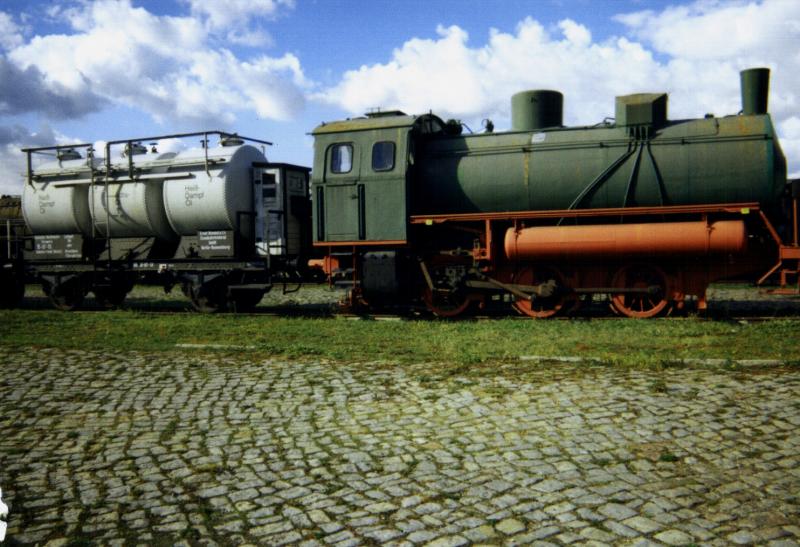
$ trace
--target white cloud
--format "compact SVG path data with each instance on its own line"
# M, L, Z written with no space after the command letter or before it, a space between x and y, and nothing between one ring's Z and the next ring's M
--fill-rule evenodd
M781 138L780 143L787 158L793 159L800 158L800 114L789 117L779 124L778 131ZM800 162L796 161L790 161L789 170L789 176L792 178L800 178Z
M665 75L659 74L659 65L642 46L623 38L595 44L587 27L566 19L558 24L560 35L554 36L533 18L527 18L518 25L514 34L492 30L487 44L476 47L468 46L468 33L456 26L436 29L440 37L435 40L412 39L395 51L389 61L346 72L339 84L317 95L320 99L336 104L357 115L372 107L398 108L416 113L432 109L442 115L470 119L488 115L507 121L511 94L523 89L540 88L557 89L565 93L567 123L594 122L613 111L613 95L665 85Z
M260 26L252 27L253 21L262 20L272 20L276 18L285 10L293 9L295 4L294 0L184 0L190 7L192 14L202 21L210 33L218 35L231 43L253 47L259 46L263 47L272 46L273 40L269 33Z
M32 132L19 125L5 126L0 126L0 178L0 194L7 194L18 195L22 193L24 181L24 175L26 168L26 155L21 152L21 148L47 146L79 142L56 131L47 124L43 124L38 131ZM35 162L48 161L45 156L35 154L33 158Z
M670 76L686 78L703 94L712 93L722 85L725 89L721 94L731 95L738 91L738 80L734 74L743 68L761 66L772 68L770 107L772 114L781 119L798 110L800 103L796 90L800 89L800 3L795 0L765 0L758 2L722 2L718 1L701 1L685 6L669 7L658 13L647 11L617 16L632 35L673 60L667 68L673 68L675 63L680 63L680 69ZM725 76L727 80L715 82L709 72L717 72L716 76ZM726 67L723 72L714 69L721 63Z
M8 14L6 12L0 11L0 50L5 50L14 48L23 43L22 29L14 22L12 17Z
M294 0L183 0L190 5L191 13L204 17L211 28L224 29L243 26L249 23L252 19L265 18L274 18L279 14L281 9L293 9L295 4Z
M587 27L567 18L551 30L529 17L520 22L513 33L492 30L486 44L470 44L468 34L458 26L437 29L437 39L411 39L395 50L387 61L344 72L339 83L314 95L317 99L338 106L357 116L373 107L396 108L415 114L431 109L442 116L460 118L473 124L486 115L494 118L500 128L509 126L511 94L524 89L554 88L565 93L564 121L567 125L592 124L614 114L614 97L622 94L665 91L669 93L669 114L672 119L700 117L709 112L720 116L740 111L739 70L754 66L769 66L772 70L770 108L792 171L800 171L800 136L782 134L794 129L793 123L784 123L800 109L800 3L795 0L766 0L759 2L723 2L702 0L690 5L618 15L616 19L628 33L597 42Z
M61 11L60 15L67 18L76 32L69 34L39 36L9 52L8 58L23 70L33 66L42 73L47 86L69 91L74 96L93 95L149 113L158 121L172 124L189 122L193 126L233 124L239 112L253 110L260 116L278 119L289 119L304 107L303 89L310 85L304 75L298 59L290 53L278 58L262 55L242 61L227 49L212 46L208 28L196 17L157 16L142 8L133 7L128 0L100 0L71 10ZM231 12L245 13L244 8L234 1ZM229 5L221 2L204 2L209 6Z

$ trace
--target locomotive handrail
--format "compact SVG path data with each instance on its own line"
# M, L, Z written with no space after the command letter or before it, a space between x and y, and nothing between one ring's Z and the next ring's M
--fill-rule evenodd
M581 150L586 149L627 147L632 140L628 138L610 138L605 140L583 142L529 143L522 144L518 143L499 146L492 146L470 149L466 148L450 149L442 151L432 151L426 156L434 158L468 155L472 156L491 155L502 153L541 151ZM768 133L760 133L751 135L709 136L693 136L671 137L659 136L658 140L652 143L657 146L669 146L711 142L740 142L770 140L774 139ZM475 137L488 136L496 136L496 134L476 134Z
M747 214L760 211L760 205L756 202L703 205L685 205L642 207L580 209L525 211L515 211L488 213L470 213L423 215L412 215L409 220L413 224L434 224L452 221L518 220L533 219L547 219L565 217L583 217L626 216L656 214L687 214L718 213L722 212Z
M178 180L182 179L195 178L193 173L188 172L184 173L160 173L139 175L135 178L112 178L110 182L117 183L123 183L136 182L146 180ZM83 179L78 179L62 181L52 183L54 187L80 186L94 183L94 179L88 178Z

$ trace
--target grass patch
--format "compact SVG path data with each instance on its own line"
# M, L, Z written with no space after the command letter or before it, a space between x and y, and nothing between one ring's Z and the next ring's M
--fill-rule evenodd
M620 319L534 321L503 319L484 321L355 321L332 318L307 318L248 315L157 314L131 310L65 313L54 310L0 310L0 345L10 348L31 347L51 347L67 349L164 351L175 350L176 344L220 345L223 349L180 349L181 352L217 351L287 358L309 358L342 361L378 361L407 363L430 362L449 363L456 367L452 374L468 376L475 365L517 361L520 356L574 356L598 359L605 364L671 368L678 359L690 358L739 359L779 359L795 363L800 362L800 319L789 318L743 324L695 319L664 319L643 321ZM423 385L431 380L423 376L418 379Z
M175 434L177 430L178 423L178 419L176 418L171 420L170 420L161 432L159 436L159 441L162 443L169 441Z
M674 454L670 452L664 451L659 456L659 461L661 462L665 462L670 463L679 461L679 457Z

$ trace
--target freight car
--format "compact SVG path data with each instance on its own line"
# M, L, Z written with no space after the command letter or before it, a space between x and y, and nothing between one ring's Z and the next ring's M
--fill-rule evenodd
M96 154L91 143L26 149L27 173L22 200L22 212L32 235L24 251L25 269L39 281L55 307L66 310L77 308L90 290L101 307L119 306L138 279L159 282L169 289L178 284L198 311L250 310L275 283L300 279L311 243L308 186L309 168L267 161L262 149L268 142L219 131L208 131L106 142L104 154ZM158 152L157 142L185 143L181 151ZM200 137L200 147L186 147L187 139ZM35 157L48 155L51 160L35 166Z
M551 90L521 92L512 97L512 130L495 134L490 123L482 134L463 134L461 123L432 115L410 116L398 111L369 113L366 117L322 124L313 131L315 150L312 181L314 245L324 250L325 258L313 262L335 282L349 287L349 306L423 305L437 316L455 316L494 300L509 301L520 313L539 318L572 312L593 295L607 295L614 311L628 317L651 317L693 304L704 310L708 285L714 281L746 278L761 284L776 277L783 289L796 291L800 256L797 204L800 187L787 183L785 160L767 109L769 70L751 69L741 73L743 108L738 115L673 121L667 118L667 94L649 93L616 97L616 117L589 127L562 127L562 94Z

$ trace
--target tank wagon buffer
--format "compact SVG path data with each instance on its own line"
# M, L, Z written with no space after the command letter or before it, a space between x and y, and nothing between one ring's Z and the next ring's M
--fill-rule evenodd
M692 303L702 310L706 307L706 289L713 281L746 278L760 285L776 277L783 289L797 292L798 261L797 206L800 185L787 183L786 163L767 109L769 70L755 68L741 73L743 109L738 115L685 120L667 119L667 94L636 94L616 98L616 118L588 127L562 127L562 95L554 91L527 91L512 97L512 131L463 134L460 122L444 121L434 115L408 116L398 112L371 113L362 118L323 124L314 130L315 156L312 180L314 245L326 250L325 259L316 261L334 282L350 286L350 304L388 305L417 302L439 316L453 316L495 300L510 302L520 313L540 318L573 311L594 295L608 295L613 311L629 317L652 317Z
M210 312L228 309L243 311L253 308L274 283L297 281L311 243L308 186L309 168L267 161L262 149L268 142L216 131L108 142L102 158L96 156L91 144L26 149L28 166L22 202L24 218L34 237L26 253L26 263L31 267L55 306L62 309L76 308L90 290L104 307L120 305L138 279L161 283L168 290L178 283L197 310ZM159 154L154 143L161 139L182 139L184 143L201 137L200 146ZM34 167L34 155L47 154L55 159ZM150 149L140 143L150 141Z

